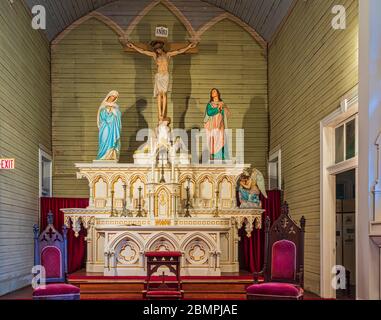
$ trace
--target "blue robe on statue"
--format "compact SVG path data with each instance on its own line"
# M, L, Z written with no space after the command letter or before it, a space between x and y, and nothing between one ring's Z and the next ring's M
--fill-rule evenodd
M253 204L257 206L260 206L260 199L259 194L255 193L251 193L250 190L248 190L240 186L239 191L241 203L243 201L249 203L249 204Z
M120 144L121 126L121 113L118 107L113 107L109 113L108 108L104 107L101 107L99 114L99 147L98 151L97 160L118 160L120 154L121 142Z

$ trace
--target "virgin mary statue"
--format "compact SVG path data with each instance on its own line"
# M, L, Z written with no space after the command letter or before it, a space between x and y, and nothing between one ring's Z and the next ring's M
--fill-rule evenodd
M116 102L120 94L116 91L111 91L106 97L103 101L99 108L97 118L97 122L99 130L99 146L98 151L97 160L118 160L119 158L121 145L120 141L121 127L121 113L119 107Z
M226 141L225 136L225 129L227 129L227 118L231 113L222 100L220 93L218 89L212 89L210 95L210 101L207 105L205 113L204 124L205 129L208 142L208 146L210 155L210 160L228 160L228 153Z

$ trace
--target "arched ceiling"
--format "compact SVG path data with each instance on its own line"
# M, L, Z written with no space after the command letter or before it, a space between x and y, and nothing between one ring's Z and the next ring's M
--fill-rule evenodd
M294 0L201 0L170 0L182 11L187 11L187 9L196 6L206 11L213 6L217 7L230 13L236 16L253 28L267 41L271 39L291 7ZM23 0L31 8L35 5L41 5L45 6L47 13L47 25L46 34L50 42L59 34L74 22L87 14L104 6L120 0ZM150 3L152 0L140 0L140 4ZM122 0L126 2L133 1L129 0Z

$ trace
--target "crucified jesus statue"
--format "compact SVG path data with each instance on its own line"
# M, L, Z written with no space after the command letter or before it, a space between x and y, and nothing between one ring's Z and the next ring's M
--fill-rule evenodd
M138 52L145 55L153 58L157 66L157 72L155 76L154 95L157 99L158 111L158 115L159 121L163 121L167 115L167 95L169 84L169 66L170 58L180 54L182 54L193 48L197 46L197 42L193 42L184 48L167 52L164 49L165 42L161 41L153 41L151 44L153 51L145 50L137 46L131 42L127 40L126 47L133 49Z

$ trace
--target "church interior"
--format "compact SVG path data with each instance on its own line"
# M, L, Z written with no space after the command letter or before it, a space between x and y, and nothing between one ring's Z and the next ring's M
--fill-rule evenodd
M0 300L79 300L211 299L238 300L307 300L312 299L381 300L381 153L381 43L380 0L1 0L0 9Z

